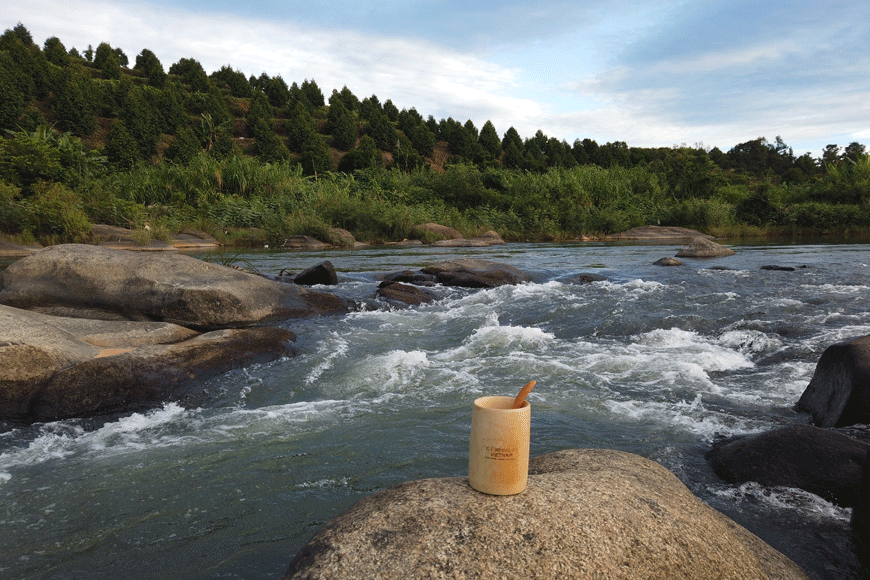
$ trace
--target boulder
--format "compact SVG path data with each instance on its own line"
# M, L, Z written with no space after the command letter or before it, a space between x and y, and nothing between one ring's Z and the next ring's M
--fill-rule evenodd
M474 259L459 259L429 265L422 269L423 273L434 275L442 285L472 288L490 288L505 285L513 285L528 281L527 277L515 267L506 264Z
M760 267L761 270L776 271L789 271L787 272L795 271L794 267L787 266L771 265L764 265Z
M486 247L494 245L502 245L506 243L497 232L490 230L480 235L472 238L447 239L435 241L431 243L432 246L443 247Z
M862 423L870 423L870 334L837 343L826 348L819 360L812 378L809 384L798 401L797 408L811 414L813 424L820 427L839 427Z
M411 235L416 238L426 241L427 240L461 239L464 237L461 232L453 228L433 223L425 223L416 225L411 228Z
M385 281L379 284L377 296L394 305L418 305L435 301L434 297L425 291L416 286L393 281Z
M652 225L632 228L624 232L619 233L606 236L604 240L611 241L634 241L653 242L670 243L681 240L693 240L697 238L706 238L711 239L714 237L696 230L679 227L659 226L650 226Z
M282 248L312 250L319 250L329 248L331 244L328 244L310 236L301 235L297 235L286 239L282 245Z
M857 551L860 558L866 565L870 565L870 462L865 459L863 467L861 479L859 485L859 490L858 499L852 511L851 524L856 542Z
M654 262L654 265L667 267L674 266L683 266L682 262L675 258L669 257L664 257Z
M753 481L768 487L789 487L802 489L844 507L851 507L856 505L864 459L870 446L847 435L808 425L792 425L756 435L739 436L716 443L706 455L717 475L730 483L737 484Z
M166 321L197 329L210 329L256 325L266 321L347 310L346 302L335 296L269 280L263 277L177 253L133 252L79 244L67 244L44 248L12 264L3 272L0 304L52 314L87 318Z
M582 285L597 282L607 281L608 279L604 276L592 273L579 273L560 280L565 283Z
M432 286L436 284L437 280L436 276L432 274L428 274L418 271L405 270L405 271L391 273L384 276L383 281L390 281L406 283L422 286Z
M480 240L486 242L490 245L503 245L506 243L503 239L495 230L489 230L471 239Z
M730 256L736 253L729 248L723 246L704 237L696 237L686 246L681 249L676 255L678 257L696 257L705 258Z
M346 229L340 228L330 228L328 231L328 235L333 246L350 247L354 247L357 243L352 233Z
M514 496L489 496L473 490L464 477L412 481L371 495L324 526L296 556L284 579L452 578L552 579L556 578L647 579L807 579L796 564L729 519L693 496L677 477L657 463L629 453L607 450L567 450L532 459L527 491Z
M292 279L295 284L308 286L319 285L337 285L338 281L337 274L334 267L331 262L327 260L319 264L305 270Z
M42 248L40 245L26 245L16 244L8 242L0 241L0 258L16 258L26 256Z
M138 409L165 400L188 382L259 360L267 360L292 353L293 334L283 329L265 327L221 330L200 334L181 326L159 322L102 321L51 316L0 305L0 418L19 422L45 421Z

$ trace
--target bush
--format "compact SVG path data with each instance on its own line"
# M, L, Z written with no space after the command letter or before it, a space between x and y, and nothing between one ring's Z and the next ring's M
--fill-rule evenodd
M30 231L46 245L61 242L85 243L91 241L92 237L90 220L83 209L81 200L77 194L60 184L42 182L34 188L35 194L27 200L25 221Z

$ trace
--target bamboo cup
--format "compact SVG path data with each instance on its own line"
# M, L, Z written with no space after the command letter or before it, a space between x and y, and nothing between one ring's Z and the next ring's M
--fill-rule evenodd
M530 438L530 403L524 400L520 408L513 409L514 397L500 396L487 396L476 399L473 406L469 456L469 483L475 490L492 495L513 495L523 492L527 487Z

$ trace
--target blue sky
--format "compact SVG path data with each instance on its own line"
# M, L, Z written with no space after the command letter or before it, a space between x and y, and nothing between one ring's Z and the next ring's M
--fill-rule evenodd
M854 141L870 145L870 12L860 2L805 0L615 0L461 1L451 0L352 2L315 0L283 2L264 0L105 1L6 0L4 30L23 22L39 45L52 35L80 51L104 41L125 51L131 62L145 47L155 53L167 69L181 58L197 58L209 73L226 64L249 75L280 75L289 83L314 78L326 96L345 85L360 98L374 94L403 108L415 107L424 117L470 119L479 128L490 119L501 135L512 125L526 138L538 130L568 142L589 137L599 142L624 141L630 146L663 147L684 144L725 150L750 139L781 136L797 155L809 152L817 158L829 142L844 146Z

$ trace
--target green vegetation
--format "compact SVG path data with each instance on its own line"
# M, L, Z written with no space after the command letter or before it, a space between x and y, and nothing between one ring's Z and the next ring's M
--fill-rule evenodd
M569 143L538 131L524 140L512 126L500 135L490 120L479 129L469 120L423 118L414 108L401 110L374 95L359 100L345 85L326 98L313 78L289 85L279 76L247 76L227 65L209 75L195 59L183 58L166 69L151 50L141 49L131 70L125 52L104 42L81 53L52 36L39 48L21 23L0 38L0 235L15 241L89 241L91 223L105 223L165 235L189 227L203 229L227 244L277 244L297 233L331 241L330 228L346 228L358 239L375 243L408 238L418 223L437 222L471 235L493 228L507 240L552 241L602 235L649 224L691 227L717 235L853 234L870 232L870 160L862 144L828 145L819 158L795 154L778 136L772 144L762 137L738 145L726 152L695 147L634 148L621 141L601 145L588 138Z

